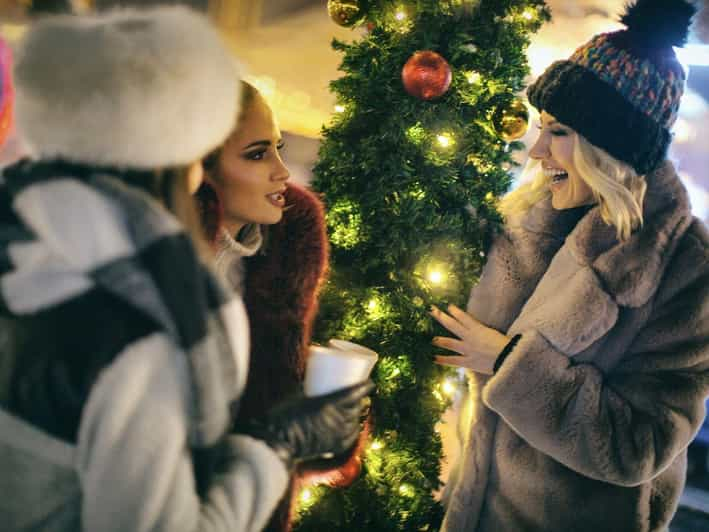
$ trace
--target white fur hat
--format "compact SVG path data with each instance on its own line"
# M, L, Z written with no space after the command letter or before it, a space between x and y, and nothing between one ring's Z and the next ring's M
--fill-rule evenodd
M184 7L162 7L146 10L120 10L93 16L59 16L42 19L33 26L19 44L15 61L16 113L18 129L32 156L43 159L57 158L86 164L144 169L183 165L194 162L222 143L234 127L240 105L240 69L216 31L204 17Z

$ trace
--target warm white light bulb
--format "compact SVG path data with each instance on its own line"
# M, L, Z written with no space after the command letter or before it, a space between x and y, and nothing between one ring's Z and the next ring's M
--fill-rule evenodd
M341 113L345 111L345 106L341 105L337 104L339 105L335 105L334 109L336 113Z
M472 71L465 72L465 76L469 84L475 84L479 82L481 78L481 77L480 73Z
M414 493L413 487L408 484L401 484L398 491L403 496L412 496Z
M437 140L439 145L445 148L449 147L452 144L453 140L449 134L441 134L437 136Z
M530 21L534 19L534 13L529 9L525 9L522 14L522 17L527 20Z
M456 391L456 386L448 379L447 379L443 382L442 386L442 390L446 395L450 397L454 395Z
M300 497L302 502L305 503L309 502L312 498L312 493L309 489L305 488L301 493Z
M435 284L439 284L442 282L443 278L443 273L438 270L433 270L428 273L428 278L430 282Z

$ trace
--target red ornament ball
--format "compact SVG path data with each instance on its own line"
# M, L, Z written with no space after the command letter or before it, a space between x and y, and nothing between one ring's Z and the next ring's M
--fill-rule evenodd
M438 53L429 50L414 53L404 66L402 70L402 80L406 91L413 96L423 100L432 100L441 97L448 89L452 80L452 71L447 61Z

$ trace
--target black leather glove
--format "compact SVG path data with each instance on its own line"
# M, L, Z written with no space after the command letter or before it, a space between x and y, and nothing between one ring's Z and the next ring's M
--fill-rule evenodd
M351 449L357 441L360 430L360 419L366 406L366 397L373 390L374 386L371 381L363 383L328 394L314 397L299 397L286 402L272 409L261 423L255 423L248 432L258 438L263 440L276 451L289 468L300 462L340 455Z

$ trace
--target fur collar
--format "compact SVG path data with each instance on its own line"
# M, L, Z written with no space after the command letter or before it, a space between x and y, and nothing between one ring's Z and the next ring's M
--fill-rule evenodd
M508 332L517 333L532 329L537 330L558 350L570 356L576 356L605 335L615 324L619 315L619 307L639 307L647 303L655 293L675 248L692 221L686 192L669 162L648 176L648 188L644 204L644 226L633 233L627 241L621 242L617 239L615 228L604 223L597 206L588 211L568 234L563 245L553 256L518 314Z
M541 332L561 351L567 354L579 353L606 333L615 323L619 306L640 307L652 298L677 244L692 222L688 197L671 164L667 162L647 177L648 187L644 203L644 225L625 242L618 241L614 228L603 221L597 206L586 211L577 209L555 211L548 200L535 205L524 218L513 224L495 241L479 283L472 291L467 310L490 327L512 334L532 328Z
M263 233L260 225L256 224L250 224L242 230L236 239L224 228L221 229L217 241L218 250L216 259L217 263L223 255L233 255L239 258L252 256L262 248L263 240Z
M689 200L686 190L679 180L672 163L666 162L647 177L647 191L643 206L644 226L624 242L619 242L615 234L615 229L603 223L598 206L591 210L574 229L568 240L571 253L581 262L589 264L602 281L605 288L620 306L639 307L646 303L652 296L659 285L660 280L678 242L692 222L692 218Z
M554 211L549 199L534 207L514 232L541 233L551 237L550 244L558 243L565 238L564 245L579 263L589 265L601 280L605 289L619 305L631 307L642 306L653 295L675 246L692 221L691 208L686 190L680 181L671 162L667 161L646 177L647 190L643 206L644 226L632 234L628 241L621 242L617 239L615 228L603 222L599 206L593 208L574 226L573 213L566 211Z
M242 259L256 254L263 247L263 235L261 227L255 223L245 227L239 236L238 240L230 235L226 229L222 228L216 242L217 248L215 259L215 269L221 277L226 279L237 292L241 292L243 283L243 270Z

